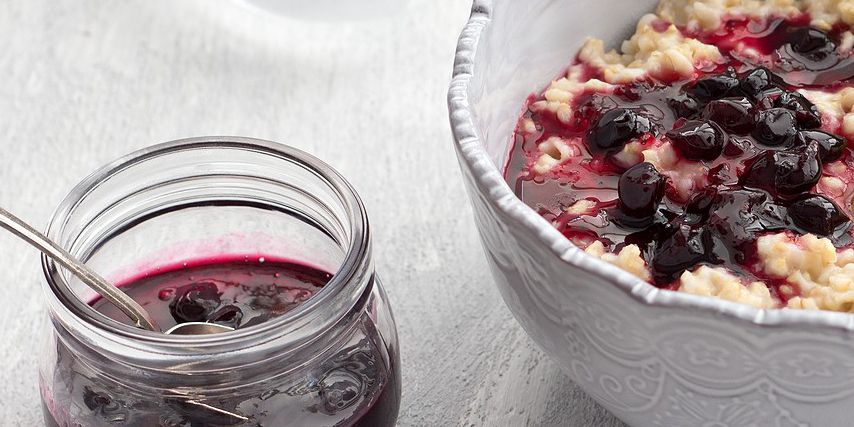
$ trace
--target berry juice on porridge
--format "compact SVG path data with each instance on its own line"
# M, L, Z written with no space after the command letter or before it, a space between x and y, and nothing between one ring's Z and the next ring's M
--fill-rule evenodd
M663 0L655 13L640 18L635 34L614 51L605 51L602 40L588 39L565 75L553 81L541 94L531 96L515 131L515 142L506 177L520 197L577 246L659 287L731 300L763 308L798 308L854 311L854 244L851 225L854 157L850 151L854 137L854 34L840 12L827 4L741 2L729 8L678 0Z

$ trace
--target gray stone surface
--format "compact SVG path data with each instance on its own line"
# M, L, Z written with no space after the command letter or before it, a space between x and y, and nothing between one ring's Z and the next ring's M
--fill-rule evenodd
M402 10L393 15L352 22L303 21L261 12L238 2L143 0L116 2L84 0L19 0L0 3L0 145L0 203L34 224L45 224L54 208L75 182L103 163L146 145L188 136L221 134L251 136L288 143L318 155L347 175L364 198L373 222L377 267L384 278L397 317L402 349L404 393L399 424L403 426L497 425L620 425L587 397L533 346L504 306L489 277L460 180L446 119L445 96L457 36L468 15L469 2L462 0L398 0ZM37 381L43 299L37 251L0 232L0 268L5 286L0 314L0 426L41 426Z

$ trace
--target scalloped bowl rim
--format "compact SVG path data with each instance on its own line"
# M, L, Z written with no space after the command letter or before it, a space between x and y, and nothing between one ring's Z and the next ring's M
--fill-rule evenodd
M762 326L817 326L854 331L854 315L848 313L813 310L759 309L742 304L719 299L660 289L625 271L588 254L574 245L544 219L519 199L512 191L499 170L491 160L479 138L468 99L468 87L475 65L474 61L479 41L484 29L490 24L494 0L474 0L470 17L460 36L456 50L453 75L448 94L449 116L456 149L459 156L471 169L474 179L486 189L485 198L507 216L514 224L536 235L540 243L548 247L553 254L568 264L600 277L629 294L639 303L664 307L710 311Z

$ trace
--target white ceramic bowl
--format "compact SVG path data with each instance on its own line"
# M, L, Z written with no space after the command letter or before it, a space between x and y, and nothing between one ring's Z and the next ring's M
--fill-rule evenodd
M525 330L588 393L623 421L636 426L851 426L854 401L854 315L814 311L761 310L728 302L658 289L579 250L515 196L502 177L515 124L528 95L540 90L569 64L587 35L617 42L631 30L638 17L655 7L656 0L608 1L586 0L476 0L468 23L460 38L449 96L450 117L459 160L489 263L503 298Z

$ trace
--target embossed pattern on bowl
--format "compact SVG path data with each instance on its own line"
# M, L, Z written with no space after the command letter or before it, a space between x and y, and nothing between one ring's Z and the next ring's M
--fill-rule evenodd
M849 409L854 407L854 315L814 311L761 310L725 301L660 290L627 273L590 256L574 246L514 195L500 173L507 159L513 127L528 94L538 91L568 65L587 35L616 41L624 37L639 16L654 7L656 0L606 2L591 0L475 0L471 18L460 38L448 100L455 146L479 231L495 281L507 305L530 336L589 394L626 423L638 426L826 426L850 425Z

